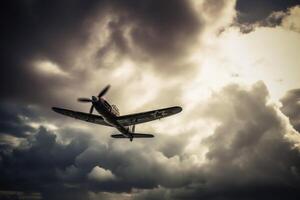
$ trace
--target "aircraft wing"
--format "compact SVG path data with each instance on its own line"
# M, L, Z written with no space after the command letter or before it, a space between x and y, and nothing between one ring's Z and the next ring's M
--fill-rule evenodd
M170 116L178 113L182 111L182 108L178 106L174 107L172 107L161 109L150 111L139 113L121 116L117 118L117 120L121 125L126 126L143 123Z
M66 109L54 107L53 106L52 110L60 114L64 115L77 119L89 122L106 126L111 126L110 124L106 123L102 117L100 116L87 113L80 112L78 111L74 111Z

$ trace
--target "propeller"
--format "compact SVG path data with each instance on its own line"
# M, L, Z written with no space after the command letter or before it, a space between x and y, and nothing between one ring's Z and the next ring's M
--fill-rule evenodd
M90 109L89 114L92 114L94 107L93 103Z
M92 100L88 98L78 98L77 100L80 102L85 102L83 103L88 102L92 102Z
M98 95L99 98L105 95L106 94L110 87L110 85L108 85L101 91L100 92Z
M110 85L108 85L103 89L102 90L98 95L98 98L94 96L93 95L91 99L87 98L78 98L77 100L80 102L86 103L90 103L97 102L100 98L106 94L110 87ZM92 114L94 108L94 104L93 103L90 109L89 114Z

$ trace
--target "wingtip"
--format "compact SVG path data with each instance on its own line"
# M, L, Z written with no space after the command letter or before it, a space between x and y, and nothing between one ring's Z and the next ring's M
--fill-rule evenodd
M57 107L53 107L51 108L54 112L59 113L61 109Z
M184 109L180 106L175 106L177 114L178 113L179 113Z

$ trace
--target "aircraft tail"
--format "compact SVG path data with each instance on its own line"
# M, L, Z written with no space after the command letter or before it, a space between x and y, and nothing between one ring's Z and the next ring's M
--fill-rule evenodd
M132 133L132 137L135 138L152 138L155 136L151 134L137 133ZM124 136L126 135L120 134L114 134L110 136L113 138L122 138L129 139L131 138Z

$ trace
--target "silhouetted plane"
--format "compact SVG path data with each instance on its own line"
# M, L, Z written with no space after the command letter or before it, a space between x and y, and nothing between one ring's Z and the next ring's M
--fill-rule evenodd
M182 108L178 106L166 108L145 112L127 115L120 116L118 109L115 105L110 105L103 97L109 89L111 87L108 85L100 92L98 96L92 96L91 99L87 98L78 98L78 102L92 103L89 113L85 113L56 107L51 108L56 112L73 118L85 121L102 125L107 126L114 127L119 130L121 134L114 134L110 137L117 138L128 138L131 142L135 138L151 138L155 136L151 134L135 133L135 125L159 119L173 115L178 113L182 111ZM101 116L92 114L94 107Z

